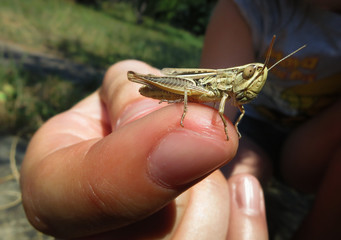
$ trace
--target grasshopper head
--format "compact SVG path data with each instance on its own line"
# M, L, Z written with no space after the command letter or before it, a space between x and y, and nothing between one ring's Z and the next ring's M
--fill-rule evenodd
M258 63L248 64L241 67L241 71L237 73L234 85L233 90L235 97L236 104L244 104L249 102L256 98L265 84L267 77L268 70L267 65L269 61L271 53L276 36L274 35L268 50L264 64Z
M259 94L263 87L266 81L268 72L269 71L278 64L291 56L306 46L306 45L303 46L281 59L271 66L272 67L267 68L269 61L274 42L276 36L274 35L268 50L264 64L258 63L248 64L243 66L238 69L241 69L237 72L233 87L233 92L235 96L236 102L238 105L247 103L253 100Z
M233 92L235 93L235 99L238 104L244 104L249 102L256 98L259 93L262 89L266 81L268 71L267 67L263 64L257 63L253 63L255 64L250 64L243 66L241 71L237 74L233 88Z

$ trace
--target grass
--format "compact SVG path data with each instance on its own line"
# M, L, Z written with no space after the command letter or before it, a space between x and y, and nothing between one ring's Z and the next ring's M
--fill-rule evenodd
M199 62L202 38L194 36L185 31L176 29L164 24L155 22L147 17L141 25L137 25L134 10L131 6L123 2L104 2L100 9L89 8L66 0L32 0L28 1L16 0L2 0L0 10L0 41L17 45L28 51L34 52L47 53L79 63L90 65L99 69L105 69L112 64L123 59L139 59L157 67L197 67ZM50 75L35 73L13 63L6 66L0 66L0 133L11 133L29 136L48 118L70 107L99 86L77 86L60 76L49 74Z
M202 40L186 32L172 28L164 24L157 23L147 18L142 25L136 25L134 9L126 3L115 3L108 6L104 6L105 12L82 6L69 1L45 0L32 0L28 1L14 0L2 0L0 11L0 35L2 40L16 43L38 51L47 51L79 62L93 65L99 67L105 67L119 60L130 58L141 59L157 67L171 66L176 67L193 67L198 65Z
M73 104L88 94L90 90L84 86L76 85L70 81L66 81L58 76L54 75L41 75L37 73L26 71L12 63L9 66L0 66L0 133L9 133L26 137L30 137L34 131L43 124L43 122L52 116L67 109Z

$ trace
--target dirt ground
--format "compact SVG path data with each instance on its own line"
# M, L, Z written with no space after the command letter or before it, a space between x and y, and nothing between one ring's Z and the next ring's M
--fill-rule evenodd
M21 202L21 196L18 182L12 177L12 179L8 179L12 174L9 160L11 145L16 137L14 136L4 136L0 134L0 240L30 240L53 239L55 238L38 233L29 223L26 218ZM85 83L94 79L101 79L105 72L82 64L75 63L65 59L51 55L29 51L18 46L0 41L0 64L5 66L9 64L17 64L21 67L30 71L36 71L42 74L56 74L75 83ZM19 169L25 153L27 142L20 140L15 151L15 157L18 170Z
M6 176L12 176L12 171L10 165L10 154L11 146L14 142L16 138L15 136L0 136L0 240L15 240L54 239L37 232L29 223L26 218L21 202L21 196L18 182L12 178L5 181ZM20 140L17 145L15 157L17 166L19 169L25 153L27 142Z

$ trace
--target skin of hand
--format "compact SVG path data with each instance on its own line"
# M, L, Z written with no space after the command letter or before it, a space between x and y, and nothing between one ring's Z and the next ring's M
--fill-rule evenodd
M159 74L159 71L143 63L131 60L117 63L108 70L100 89L67 111L55 116L44 124L33 137L28 147L21 170L21 185L24 209L31 224L39 230L59 238L103 239L186 239L197 235L196 239L207 239L208 235L216 239L260 239L268 239L262 190L257 180L249 174L234 175L227 181L217 169L231 160L236 153L238 146L238 137L233 125L228 121L228 128L230 140L226 141L222 123L217 110L198 104L189 104L183 129L179 123L183 109L183 104L160 104L156 101L142 97L138 92L139 85L128 81L126 75L128 70L144 73Z

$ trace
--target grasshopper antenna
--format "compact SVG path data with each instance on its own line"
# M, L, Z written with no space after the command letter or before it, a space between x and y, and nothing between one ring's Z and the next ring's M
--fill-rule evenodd
M263 71L268 64L268 62L269 62L272 50L276 37L276 35L273 35L273 37L268 50L264 64L263 68L261 72L263 72Z
M267 52L265 61L261 70L257 76L256 78L258 78L262 73L263 75L263 72L269 61L271 54L272 50L276 37L276 35L273 35L273 37L269 47L268 52Z
M285 57L276 62L275 64L271 66L268 70L269 71L281 62L288 58L299 51L306 47L306 45L303 45L303 46L299 48Z

